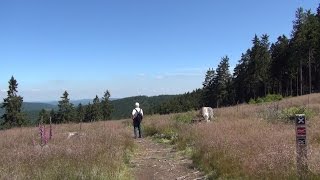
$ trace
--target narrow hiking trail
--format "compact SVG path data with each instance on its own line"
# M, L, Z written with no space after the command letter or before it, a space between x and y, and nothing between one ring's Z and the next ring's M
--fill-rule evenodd
M192 165L192 161L184 156L173 148L173 146L164 144L157 143L153 141L149 138L145 138L141 139L136 139L135 143L138 148L133 158L130 163L136 180L203 180L207 178L203 173L195 169Z

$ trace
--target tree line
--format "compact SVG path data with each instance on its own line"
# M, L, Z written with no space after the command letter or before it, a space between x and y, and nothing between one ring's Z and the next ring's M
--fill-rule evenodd
M43 109L39 112L39 117L37 122L44 120L44 123L48 123L50 117L52 122L57 124L61 123L76 122L89 122L105 120L110 120L112 111L113 111L113 107L110 102L110 92L107 90L101 99L96 95L91 104L91 102L87 105L82 105L80 102L76 107L71 103L69 98L69 94L66 90L61 97L61 99L58 103L58 110L56 111L53 109L50 111Z
M255 35L252 40L252 46L244 52L231 74L229 68L229 60L228 56L222 57L218 66L215 70L210 67L206 73L202 88L198 90L183 95L163 104L157 109L160 114L187 111L193 109L197 109L201 106L205 106L216 107L233 105L239 103L243 103L263 97L269 94L277 94L285 97L302 95L320 91L320 3L315 14L310 11L302 8L297 9L293 23L293 28L290 37L283 35L279 36L276 42L270 44L268 35L264 34L260 36Z
M70 101L69 94L66 90L61 97L61 99L58 103L58 108L55 112L54 108L50 111L43 109L39 112L38 120L34 123L49 123L50 118L52 122L57 124L61 123L76 122L88 122L104 120L110 120L113 107L110 102L110 93L107 89L101 100L98 95L93 99L93 103L89 103L88 105L82 105L81 103L75 107ZM4 109L4 112L0 119L0 129L5 129L14 127L18 127L35 124L27 119L25 114L22 110L23 97L19 95L17 90L18 86L17 80L12 76L8 83L9 83L9 88L7 92L7 97L3 101L1 108Z

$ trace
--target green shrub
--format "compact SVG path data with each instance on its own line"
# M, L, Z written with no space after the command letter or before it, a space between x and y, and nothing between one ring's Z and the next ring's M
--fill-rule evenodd
M173 120L177 121L175 122L184 123L191 123L195 115L195 113L193 112L189 112L185 113L177 114L173 116Z
M280 116L279 118L282 119L289 120L293 120L295 119L295 115L298 114L305 114L306 118L308 119L314 116L315 114L311 109L304 107L289 107L291 108L286 108L281 111Z
M283 96L278 94L268 94L267 96L263 98L264 100L264 102L270 102L279 101L283 99Z
M252 99L249 100L249 104L258 104L262 103L271 102L279 101L283 99L283 96L278 94L268 94L267 96L263 97L258 97L256 100Z
M266 102L264 100L264 99L259 97L258 99L257 97L256 103L258 104Z
M252 97L249 101L249 104L256 104L256 102Z

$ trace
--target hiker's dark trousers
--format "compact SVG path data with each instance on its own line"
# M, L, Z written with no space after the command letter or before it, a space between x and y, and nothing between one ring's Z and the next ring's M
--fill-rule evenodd
M140 135L142 135L141 128L141 123L139 122L135 122L133 123L134 127L134 132L135 138L137 138L137 134L136 130L140 131L139 132L139 138L143 137Z

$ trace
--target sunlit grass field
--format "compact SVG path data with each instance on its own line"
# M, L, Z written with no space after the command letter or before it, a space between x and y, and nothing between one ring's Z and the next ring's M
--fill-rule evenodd
M170 142L189 154L193 160L195 165L208 173L208 177L214 179L219 178L224 179L228 178L233 179L237 178L252 179L297 179L296 158L296 144L295 125L293 121L281 119L283 111L292 107L302 107L313 113L307 121L308 162L310 173L308 178L315 179L320 179L320 118L319 114L320 110L320 94L314 94L312 95L285 99L279 102L275 102L256 105L241 105L230 107L214 109L216 118L210 123L191 124L181 123L181 116L185 119L191 119L196 116L197 112L190 112L182 114L175 114L163 116L155 116L145 121L145 129L147 133L156 137L165 138Z
M123 125L117 122L95 122L97 123L82 124L81 131L79 124L66 124L53 126L53 137L46 146L41 146L39 132L38 128L17 128L0 132L0 179L120 179L131 179L129 169L127 168L126 161L133 147L133 141L130 135ZM78 134L68 138L68 132L78 132Z
M292 107L303 107L308 112L307 129L309 179L320 179L320 94L312 94L314 95L283 99L282 101L255 105L242 104L237 106L214 109L215 119L209 123L191 124L191 120L196 117L198 112L194 111L178 114L146 116L143 122L144 136L151 136L159 142L170 143L174 145L193 160L194 165L207 173L209 179L297 179L296 156L295 124L288 119L283 119L283 113ZM132 129L130 119L121 121L107 121L82 124L80 129L80 124L65 124L53 126L53 137L47 144L41 147L38 127L20 128L0 131L0 179L125 179L134 179L128 164L135 148ZM78 132L78 134L68 138L68 132Z

